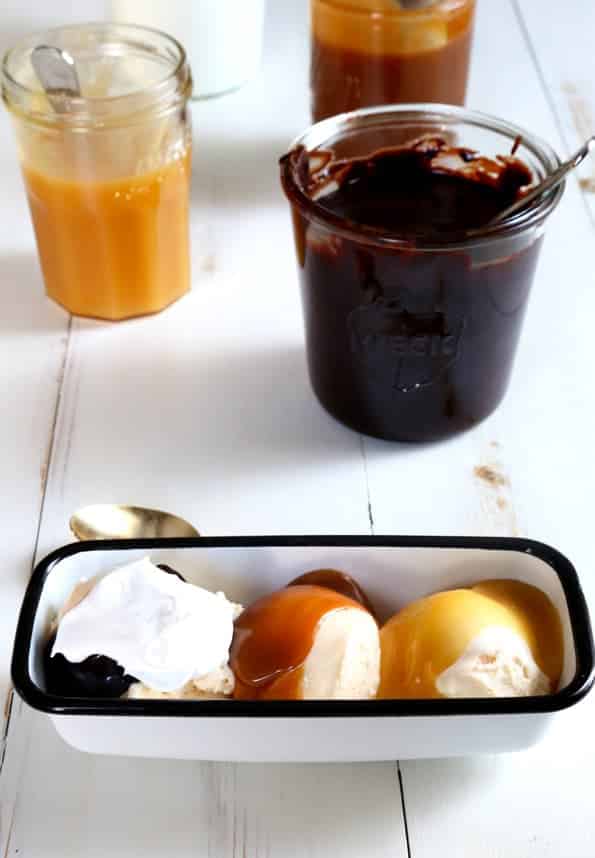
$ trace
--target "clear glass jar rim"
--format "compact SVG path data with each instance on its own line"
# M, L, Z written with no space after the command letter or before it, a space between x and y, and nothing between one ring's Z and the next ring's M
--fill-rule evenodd
M437 0L434 5L417 9L413 8L409 9L396 6L392 9L375 9L359 8L351 5L351 0L317 0L321 5L333 7L355 17L401 18L419 20L439 16L460 15L466 8L476 5L476 0Z
M134 115L138 108L138 100L143 96L150 97L149 105L145 100L142 111L146 112L149 107L158 110L180 100L186 100L191 97L192 81L184 47L172 36L157 29L134 24L106 21L70 25L53 28L28 35L6 51L2 59L0 74L3 100L9 108L23 114L30 120L50 124L88 125L109 117L122 119ZM51 43L52 36L93 33L118 33L133 40L143 36L160 40L164 46L172 48L171 66L162 77L150 85L112 96L82 96L70 99L73 110L68 114L58 114L51 109L44 111L20 111L17 106L19 99L31 98L43 91L42 86L32 88L19 80L11 71L10 66L19 56L24 56L37 45ZM145 45L146 52L149 57L151 52Z
M341 137L341 133L358 125L366 128L366 120L381 117L394 117L397 125L407 121L435 120L456 121L505 135L512 141L518 138L538 159L548 174L561 165L560 158L548 143L514 124L485 113L461 107L436 103L412 103L363 108L325 119L311 126L293 141L287 154L281 159L283 184L290 201L294 202L314 220L337 233L356 241L407 249L423 252L456 250L476 246L481 243L502 239L527 230L544 221L553 211L561 199L565 186L564 182L522 211L498 224L477 228L468 238L430 242L412 241L397 237L377 228L364 226L354 229L339 216L322 207L303 190L296 177L288 155L301 146L308 152L314 152L327 142Z

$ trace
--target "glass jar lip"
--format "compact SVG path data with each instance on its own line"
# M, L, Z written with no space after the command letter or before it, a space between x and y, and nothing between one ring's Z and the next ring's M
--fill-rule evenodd
M401 18L415 20L421 20L438 16L450 16L460 14L462 10L475 4L477 0L438 0L434 4L424 8L414 9L409 9L396 6L392 9L381 9L377 10L351 6L349 0L318 0L324 5L331 6L339 10L343 10L348 14L355 16L368 18L372 17L385 18Z
M133 24L106 21L92 22L55 27L42 32L35 32L23 38L4 53L0 69L0 78L3 100L8 108L31 121L49 125L57 124L79 126L111 124L130 119L137 112L146 113L147 109L158 111L170 109L173 103L186 100L191 97L192 80L185 50L179 41L169 34L154 28ZM44 92L41 86L33 88L22 82L13 74L10 67L16 58L25 55L37 45L52 43L52 37L61 37L76 33L103 33L119 33L132 39L144 36L159 39L163 45L173 49L171 68L149 86L135 88L120 94L108 96L82 96L70 99L72 110L68 113L57 113L51 109L35 111L19 109L18 102ZM144 96L148 97L139 112L138 101Z
M460 250L509 237L528 230L544 221L558 205L565 187L564 181L536 202L500 223L486 226L468 232L466 236L451 239L413 240L398 237L376 227L354 224L322 207L304 191L297 180L290 157L291 153L300 148L312 153L326 142L359 125L365 127L365 120L386 116L385 124L390 125L390 117L394 118L397 122L434 119L448 122L453 120L508 136L512 142L520 137L522 142L542 164L547 174L554 171L561 163L559 156L547 142L516 125L486 113L457 106L434 103L413 103L363 108L327 118L311 126L292 142L288 152L280 159L282 184L289 200L297 205L313 220L338 234L355 241L420 252Z

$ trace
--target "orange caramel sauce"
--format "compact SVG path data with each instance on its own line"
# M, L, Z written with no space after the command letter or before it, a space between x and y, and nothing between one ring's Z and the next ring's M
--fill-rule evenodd
M317 569L305 573L292 580L287 586L306 585L312 585L324 587L335 591L359 603L370 613L375 616L371 602L363 589L353 577L346 573L335 569Z
M549 677L555 687L558 683L562 672L564 647L563 631L559 613L547 595L539 589L522 581L507 579L482 581L474 586L472 590L492 599L514 613L522 615L527 623L527 641L537 665Z
M439 675L457 661L474 638L490 626L504 627L515 633L526 642L537 665L548 678L553 692L557 688L562 670L564 648L561 622L556 608L542 591L521 581L502 579L481 582L471 588L441 591L408 604L385 623L380 632L381 650L381 678L378 697L388 699L424 698L429 699L442 697L435 683Z
M437 3L434 7L416 12L402 10L391 0L361 0L345 3L340 0L312 0L312 40L311 71L313 119L317 121L336 114L372 105L412 102L431 102L464 104L472 38L474 7L472 0L456 3Z
M159 311L183 295L190 287L188 218L191 159L189 149L185 156L155 171L111 180L69 179L43 174L26 165L23 171L47 294L74 315L116 320Z
M355 608L363 609L360 603L331 589L312 585L288 586L262 598L246 608L236 621L229 663L236 677L234 697L238 699L301 699L301 683L304 663L313 645L317 626L324 615L330 611L342 608Z

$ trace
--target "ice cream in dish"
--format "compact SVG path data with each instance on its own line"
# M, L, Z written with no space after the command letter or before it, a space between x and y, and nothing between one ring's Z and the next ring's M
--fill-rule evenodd
M561 674L563 649L561 622L555 608L543 591L519 581L500 580L483 582L469 589L457 589L435 593L409 604L389 620L381 630L382 666L378 696L382 698L435 698L520 697L547 694L556 691Z
M380 627L368 595L348 573L322 568L299 576L283 588L263 596L244 608L222 592L215 593L189 583L170 566L155 566L146 558L115 570L97 581L80 581L59 613L46 649L46 678L49 690L56 694L78 697L274 700L519 697L549 694L557 690L562 669L563 645L560 617L549 598L536 588L520 581L494 580L432 594L407 605Z
M93 584L86 582L75 590L59 621L48 655L48 676L53 685L75 696L119 696L126 694L131 697L182 697L229 696L233 691L234 680L228 662L234 619L241 611L241 606L229 601L222 592L214 593L186 582L173 569L156 567L146 558L117 569Z
M291 585L266 596L249 606L237 620L231 654L231 663L236 679L235 697L246 699L370 699L376 696L379 681L380 649L378 626L373 616L360 603L332 589L310 584Z

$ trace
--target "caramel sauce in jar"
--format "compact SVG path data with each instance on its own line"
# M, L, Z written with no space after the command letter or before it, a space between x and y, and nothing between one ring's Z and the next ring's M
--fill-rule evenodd
M312 39L311 66L312 113L315 122L336 114L379 104L425 102L464 104L466 92L475 5L475 0L438 0L432 6L417 10L405 10L391 0L311 0Z
M191 286L189 228L191 161L191 120L187 105L192 89L191 73L182 46L164 32L114 22L63 27L25 37L8 54L0 76L3 100L11 113L47 295L72 314L115 321L160 311L186 293ZM34 71L32 56L37 45L56 44L69 53L76 66L80 92L76 96L65 92L48 95Z

